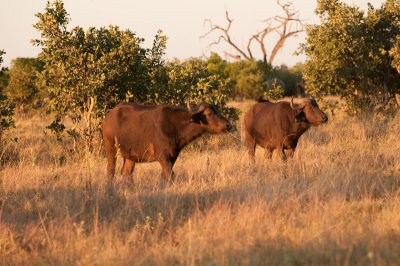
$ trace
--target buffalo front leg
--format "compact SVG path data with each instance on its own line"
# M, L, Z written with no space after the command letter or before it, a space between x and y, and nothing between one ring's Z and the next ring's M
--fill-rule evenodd
M272 157L273 149L267 148L265 148L265 155L267 159L271 159Z
M292 142L290 146L289 146L287 151L287 155L289 158L293 158L295 150L296 150L297 144L297 140L296 142Z
M284 146L280 147L277 149L278 153L278 155L281 159L282 161L286 161L287 159L286 155L284 151L284 147L282 147Z
M248 153L250 158L252 162L255 162L255 154L256 142L254 137L252 137L246 130L246 140L248 148Z
M293 158L295 150L295 148L291 148L287 150L287 157L292 158Z
M124 179L128 180L133 181L132 176L133 170L134 172L135 162L132 160L128 159L124 159L124 162L123 166L121 170L121 174L124 178Z
M165 187L165 185L171 183L171 181L173 182L174 173L173 173L172 169L175 162L175 159L172 159L168 157L170 156L166 156L166 158L163 158L160 162L162 169L162 174L161 172L162 180L162 187Z

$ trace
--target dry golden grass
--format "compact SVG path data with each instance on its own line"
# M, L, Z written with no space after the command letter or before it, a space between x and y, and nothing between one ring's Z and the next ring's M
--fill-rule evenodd
M175 166L176 182L164 190L160 189L160 166L156 163L138 165L135 170L134 184L127 184L118 175L114 193L109 193L106 185L105 170L106 162L103 156L77 156L69 152L67 144L61 144L43 131L48 119L38 115L29 119L17 119L17 129L9 133L18 137L20 142L10 144L2 156L6 163L2 166L0 180L0 264L11 265L263 265L400 265L400 143L399 138L400 116L390 119L363 119L349 118L343 113L337 113L326 125L310 129L301 139L294 158L285 163L274 156L272 161L266 160L260 148L257 152L255 165L250 164L244 143L240 139L240 121L237 133L204 139L182 152ZM233 103L245 112L251 103Z

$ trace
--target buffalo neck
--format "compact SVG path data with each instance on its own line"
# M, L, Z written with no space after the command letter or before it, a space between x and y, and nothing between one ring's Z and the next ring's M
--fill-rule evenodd
M310 125L308 121L304 122L295 122L292 127L292 132L290 133L294 134L299 137L310 128ZM295 120L296 112L297 111L293 110L292 114L292 118L293 122Z
M192 122L191 121L192 115L189 111L185 110L177 110L175 123L176 137L176 145L177 143L179 149L181 149L192 141L201 136L205 131L203 127L199 124Z

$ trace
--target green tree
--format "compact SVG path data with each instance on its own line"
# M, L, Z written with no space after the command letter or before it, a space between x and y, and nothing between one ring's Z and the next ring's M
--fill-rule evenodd
M237 114L235 109L227 107L226 104L227 100L232 88L230 81L223 73L214 72L209 69L210 65L205 61L199 58L192 58L182 61L176 60L167 63L165 67L167 76L167 83L165 87L158 91L154 100L158 103L169 103L175 105L180 105L184 104L184 100L190 99L191 102L199 103L204 101L216 105L221 112L232 119L238 119Z
M206 62L208 71L224 79L229 79L229 83L226 84L229 86L229 98L249 98L254 99L263 96L269 99L277 99L283 96L283 87L279 86L270 86L269 82L272 74L273 74L271 66L262 61L248 60L239 61L231 63L223 59L216 53L212 53Z
M40 90L37 83L37 73L42 71L43 66L42 62L35 58L15 58L11 63L11 67L9 70L9 81L7 86L3 92L13 101L22 107L28 105L31 107L36 103L45 97L46 93Z
M2 68L4 69L0 69L0 93L1 95L7 86L9 81L9 76L8 69L6 68Z
M234 84L234 97L243 98L250 98L252 99L260 97L258 96L263 96L269 99L275 99L279 98L283 95L283 91L281 87L275 87L269 86L268 81L271 76L271 66L261 61L248 60L246 61L241 61L230 63L228 66L228 70L229 76L232 80Z
M5 130L14 127L14 122L13 117L15 105L5 96L3 95L1 91L0 92L0 141L2 140L2 136ZM5 70L6 69L2 67L3 60L2 56L5 54L4 50L0 50L0 76L2 76Z
M222 59L217 53L211 53L211 54L207 60L206 61L207 66L207 70L214 74L226 79L230 78L229 73L228 65L231 64L226 60Z
M395 69L396 67L397 72L400 73L400 37L399 35L396 39L396 42L392 49L390 50L390 54L393 58L392 65Z
M80 27L76 27L71 30L67 29L69 17L62 1L55 1L51 3L48 2L44 13L38 13L39 22L33 26L41 32L41 39L32 41L43 49L38 58L44 63L44 68L39 77L42 85L48 89L52 97L50 104L51 110L56 112L56 118L50 127L56 131L61 131L65 128L61 118L67 116L71 118L74 124L72 128L67 128L67 132L76 138L82 137L88 149L91 150L95 132L99 129L100 122L107 109L111 108L121 101L133 100L141 103L152 97L152 89L157 86L160 69L163 65L161 58L164 53L166 39L160 31L156 36L152 49L146 49L142 47L144 40L129 30L121 30L116 26L103 27L98 29L92 27L85 31Z
M242 98L251 98L253 99L262 95L264 91L264 86L266 89L267 81L267 75L260 68L258 62L253 60L246 61L241 61L230 64L230 73L232 78L235 83L235 96Z
M49 127L59 133L66 129L68 134L77 139L83 139L88 151L91 151L102 119L106 111L122 101L182 104L188 95L195 101L206 100L221 107L225 107L226 91L225 80L218 75L214 75L208 71L204 62L196 59L179 62L166 63L163 59L165 52L167 38L159 31L155 37L151 48L142 48L144 40L129 30L121 30L116 26L103 27L98 29L92 27L85 31L80 27L68 29L69 16L65 9L62 1L48 2L44 13L37 13L39 21L33 26L41 32L41 38L32 41L43 49L38 58L44 63L43 71L39 74L39 79L42 86L46 87L51 94L50 109L56 113L55 119ZM66 128L63 122L65 117L72 118L73 126ZM229 108L224 108L224 112L229 112Z
M320 95L325 93L338 94L346 99L352 109L358 112L362 110L377 110L386 106L392 99L394 103L396 93L400 91L400 77L392 66L393 58L389 52L393 47L396 38L400 33L400 5L398 1L388 0L377 10L370 5L366 13L357 7L347 5L337 0L319 0L316 12L319 16L321 21L321 25L312 25L307 28L307 40L300 50L308 56L304 69L304 76L309 92L315 95Z
M279 80L283 82L284 86L284 93L282 93L286 96L290 96L294 95L298 93L297 88L297 84L302 81L302 73L301 64L298 64L293 67L289 67L285 65L278 66L273 68L271 75L271 77L272 77Z

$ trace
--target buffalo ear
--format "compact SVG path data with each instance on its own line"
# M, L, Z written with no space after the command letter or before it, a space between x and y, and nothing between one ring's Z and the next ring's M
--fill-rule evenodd
M306 120L305 114L302 110L298 110L297 114L295 116L295 122L305 122Z
M198 112L200 113L196 113L192 114L190 121L190 122L194 123L199 124L201 123L201 119L203 114L203 112Z

